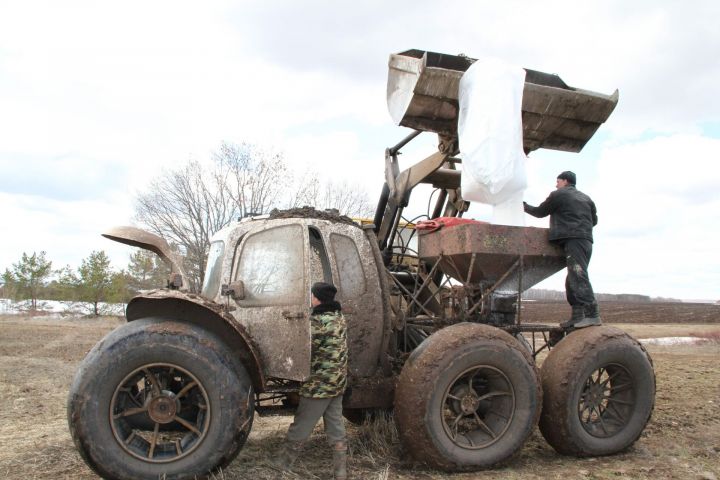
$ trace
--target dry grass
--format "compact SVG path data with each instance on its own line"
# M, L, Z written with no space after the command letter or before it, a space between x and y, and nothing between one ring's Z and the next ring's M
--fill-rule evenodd
M702 338L710 342L716 343L720 343L720 330L715 330L711 331L699 332L694 331L689 334L691 336Z
M668 337L691 336L696 336L709 338L715 336L720 336L720 324L640 324L616 323L611 325L622 329L631 335L636 338L657 338Z
M351 452L349 463L353 478L375 480L438 479L600 479L713 478L705 473L720 475L720 343L706 342L699 346L651 346L658 384L656 407L653 418L639 441L627 452L610 457L582 459L559 456L536 431L521 451L506 465L482 472L449 474L432 470L411 460L400 444L392 417L382 417L362 426L347 425ZM67 391L77 364L97 340L117 325L119 319L61 319L4 317L0 320L0 478L12 480L45 479L92 479L97 478L80 459L69 436L65 410ZM213 475L216 480L324 479L331 477L331 453L319 424L293 474L280 474L267 466L283 439L291 417L265 417L256 419L249 439L237 459L226 469ZM658 325L626 326L635 337L695 335L717 339L720 325Z

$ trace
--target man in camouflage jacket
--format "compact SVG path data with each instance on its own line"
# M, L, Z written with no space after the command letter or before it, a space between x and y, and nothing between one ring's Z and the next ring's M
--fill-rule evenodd
M347 456L347 444L342 409L343 394L346 388L348 353L346 334L346 322L341 312L341 306L334 298L337 291L332 284L321 282L313 284L311 291L312 314L310 318L312 340L310 377L301 387L299 392L300 400L294 420L288 430L287 439L278 459L272 464L284 470L288 471L299 454L303 443L310 435L319 419L323 418L325 432L333 452L334 476L335 480L343 480L347 478L346 460Z

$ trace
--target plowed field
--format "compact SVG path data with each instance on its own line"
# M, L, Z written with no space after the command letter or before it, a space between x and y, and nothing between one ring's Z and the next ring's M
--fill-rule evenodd
M507 465L483 472L448 474L431 470L410 460L400 445L393 423L381 420L361 427L347 425L352 452L349 462L352 478L361 479L546 479L576 478L591 479L717 479L720 475L720 317L720 307L712 305L664 304L602 304L605 323L614 323L639 338L679 335L703 336L714 340L694 346L649 346L657 377L656 407L650 423L638 442L627 452L609 457L580 459L558 455L536 431L517 456ZM78 363L95 342L120 323L118 319L49 319L8 316L0 320L0 479L88 479L97 478L77 454L68 432L65 407L68 388ZM294 474L279 475L266 465L280 443L291 420L287 417L256 418L250 438L238 458L224 471L214 477L223 479L330 478L330 455L321 427L317 427ZM566 318L570 311L565 304L527 302L523 311L524 320L550 324Z

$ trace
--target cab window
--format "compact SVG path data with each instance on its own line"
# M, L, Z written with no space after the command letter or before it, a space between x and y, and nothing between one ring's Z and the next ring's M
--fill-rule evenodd
M220 285L220 279L224 249L224 241L216 241L211 244L208 255L207 264L201 295L209 299L213 299L217 295Z
M364 293L366 288L364 272L359 254L354 241L349 237L338 234L331 234L330 241L338 269L340 289L346 299L357 297Z
M320 232L315 227L309 227L310 261L310 284L321 281L323 282L332 283L332 276L329 262L324 244L322 240Z
M304 289L303 228L299 225L286 225L265 230L249 236L243 245L234 279L243 281L245 289L245 302L256 304L293 304L302 302Z

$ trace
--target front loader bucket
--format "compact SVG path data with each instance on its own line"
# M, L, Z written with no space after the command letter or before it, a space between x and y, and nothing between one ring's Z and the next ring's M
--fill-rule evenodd
M461 76L475 60L469 57L448 55L418 50L410 50L390 56L387 95L388 108L395 123L418 130L427 131L453 137L457 136L458 106L458 88ZM526 77L522 102L522 115L524 147L526 153L542 148L573 152L579 152L600 126L610 116L618 101L618 91L608 95L570 87L557 75L526 69Z

